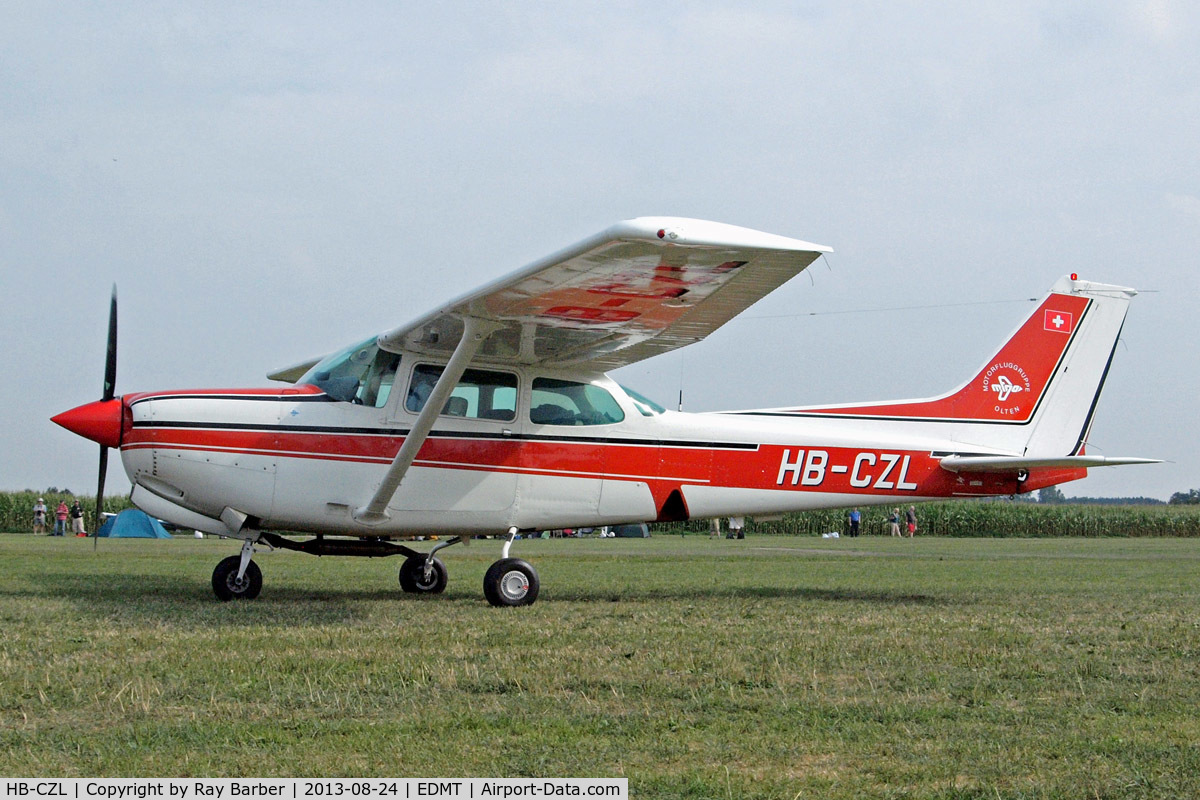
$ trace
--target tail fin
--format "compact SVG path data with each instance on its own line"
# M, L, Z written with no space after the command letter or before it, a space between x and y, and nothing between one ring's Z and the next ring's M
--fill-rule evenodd
M1039 409L1035 409L1025 450L1026 455L1036 457L1062 454L1083 455L1086 441L1124 322L1129 302L1136 293L1132 288L1065 279L1056 284L1046 302L1056 304L1059 300L1084 303L1075 333L1043 391ZM1048 311L1045 315L1046 330L1059 320Z
M952 423L1010 428L1012 436L993 436L1027 457L1081 455L1098 400L1127 311L1129 299L1137 293L1133 289L1064 278L1056 283L1048 295L969 382L942 396L919 400L896 401L850 406L796 408L796 414L873 419Z

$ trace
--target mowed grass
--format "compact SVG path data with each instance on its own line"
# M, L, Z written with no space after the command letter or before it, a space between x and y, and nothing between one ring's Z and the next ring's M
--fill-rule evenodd
M532 560L542 577L542 598L529 609L493 609L481 597L482 574L499 553L499 541L479 541L444 552L451 583L442 597L405 596L395 578L400 559L317 558L287 551L260 554L266 584L257 602L218 603L209 586L211 569L238 544L221 540L101 541L0 535L0 773L11 776L612 776L629 778L631 796L652 798L939 797L1200 797L1200 541L1192 539L861 539L656 537L650 540L518 541L513 554Z

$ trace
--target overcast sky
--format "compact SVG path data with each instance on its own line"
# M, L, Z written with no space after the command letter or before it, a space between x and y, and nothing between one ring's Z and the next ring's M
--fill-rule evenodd
M0 265L5 378L0 384L0 488L94 490L97 446L52 425L49 416L101 395L108 291L119 285L121 336L117 391L267 385L265 373L414 319L437 304L626 218L671 214L717 220L829 245L837 251L701 344L624 369L616 377L673 407L682 388L685 411L929 396L967 380L1057 278L1067 273L1138 288L1093 429L1091 452L1164 458L1172 464L1094 470L1067 495L1169 495L1200 486L1196 428L1200 218L1200 14L1186 1L1004 3L735 3L397 3L163 4L0 2ZM109 493L129 489L114 458Z

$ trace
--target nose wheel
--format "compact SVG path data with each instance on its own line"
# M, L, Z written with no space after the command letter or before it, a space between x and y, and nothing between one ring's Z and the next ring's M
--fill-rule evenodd
M422 555L408 557L403 563L399 571L399 582L402 590L409 593L424 594L439 594L445 590L448 580L448 572L443 563L439 559Z
M241 556L229 556L217 564L212 576L212 587L218 599L224 601L239 599L251 600L257 598L262 588L263 577L260 568L252 561L248 561L245 571L240 576Z

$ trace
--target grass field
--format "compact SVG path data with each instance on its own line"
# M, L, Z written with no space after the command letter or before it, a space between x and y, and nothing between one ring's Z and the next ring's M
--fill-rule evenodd
M625 776L638 798L953 797L1197 797L1200 792L1200 543L1194 539L841 539L754 537L739 541L662 537L646 540L547 540L518 543L513 552L538 566L543 585L540 602L525 609L491 609L481 597L482 574L500 549L494 540L446 551L451 586L441 598L403 595L395 579L400 559L323 559L287 552L261 554L265 587L258 602L218 604L208 587L211 569L237 545L220 540L103 541L94 555L91 541L2 534L0 541L0 773L9 776Z

